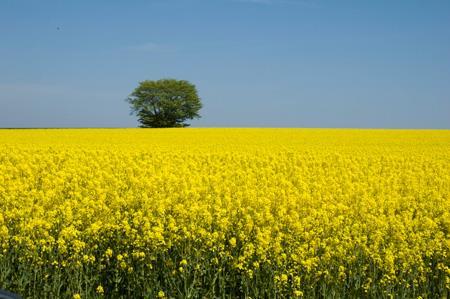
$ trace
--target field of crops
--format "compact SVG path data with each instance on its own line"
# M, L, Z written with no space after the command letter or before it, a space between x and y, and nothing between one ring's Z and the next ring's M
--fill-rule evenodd
M0 287L32 298L289 298L300 297L369 298L438 298L450 295L450 131L402 130L251 129L82 129L78 130L0 130Z

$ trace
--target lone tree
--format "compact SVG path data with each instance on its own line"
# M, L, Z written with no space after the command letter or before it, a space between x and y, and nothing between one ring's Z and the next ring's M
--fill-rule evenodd
M202 105L195 86L189 82L184 80L165 79L154 81L147 80L139 83L139 85L127 99L130 104L133 113L137 115L142 127L162 128L167 127L186 127L190 125L184 122L189 119L200 118L199 111L202 107Z

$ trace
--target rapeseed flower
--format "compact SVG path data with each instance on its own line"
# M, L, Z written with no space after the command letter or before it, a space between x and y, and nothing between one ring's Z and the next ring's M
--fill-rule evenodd
M450 131L392 130L246 129L94 130L0 130L0 263L5 268L0 274L0 285L27 297L97 297L102 294L112 298L143 297L273 297L277 298L327 296L324 290L338 297L444 297L450 290Z

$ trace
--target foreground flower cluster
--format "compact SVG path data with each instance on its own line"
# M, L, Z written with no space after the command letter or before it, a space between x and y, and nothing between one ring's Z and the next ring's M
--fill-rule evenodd
M188 129L148 130L119 129L111 130L0 130L0 287L33 298L212 298L217 296L236 298L350 297L395 298L442 297L450 295L450 131L312 130L288 129Z

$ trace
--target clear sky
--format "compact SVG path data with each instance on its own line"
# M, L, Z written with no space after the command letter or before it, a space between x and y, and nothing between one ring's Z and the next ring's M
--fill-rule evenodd
M0 0L0 127L135 127L138 123L124 100L141 81L147 79L173 78L189 80L196 85L204 104L201 120L191 122L194 127L311 127L450 128L450 0L349 1L295 0L235 0L51 1Z

